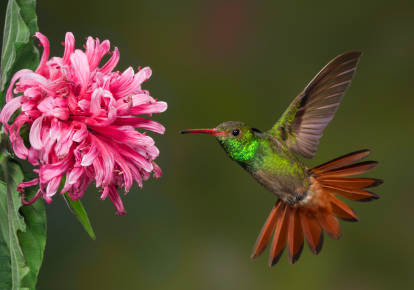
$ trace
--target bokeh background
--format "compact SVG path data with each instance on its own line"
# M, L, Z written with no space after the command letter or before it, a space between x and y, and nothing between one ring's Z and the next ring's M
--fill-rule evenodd
M48 37L51 44L51 56L63 56L62 42L67 31L73 32L81 49L87 36L109 39L122 53L117 69L123 72L127 67L150 66L154 74L144 87L152 96L169 104L167 112L152 117L166 127L166 134L153 136L162 154L157 160L164 173L163 177L145 182L143 189L136 188L122 198L128 214L118 218L111 202L98 200L98 191L91 187L82 199L97 237L96 241L91 240L60 197L56 196L51 205L46 205L48 232L44 262L38 280L38 289L352 289L412 289L414 285L414 176L413 171L414 113L414 1L397 0L308 1L177 0L126 1L38 0L37 12L40 31ZM286 253L274 268L267 267L268 251L258 260L250 261L251 250L276 198L259 185L238 165L228 158L213 137L204 135L179 135L180 130L192 128L212 128L225 121L238 120L265 131L275 123L290 103L324 65L334 57L348 50L364 50L356 76L335 117L325 132L315 158L304 162L309 168L352 151L368 148L372 150L371 159L381 161L381 166L369 175L386 180L385 184L375 190L382 198L372 203L350 203L360 216L359 223L342 222L343 236L339 242L326 237L323 251L315 258L305 246L300 262L292 266L288 265ZM6 0L0 2L0 23L4 23Z

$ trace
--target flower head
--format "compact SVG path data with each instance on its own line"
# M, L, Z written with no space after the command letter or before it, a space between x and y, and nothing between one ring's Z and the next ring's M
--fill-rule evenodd
M49 41L42 33L35 33L44 48L40 63L35 72L25 69L17 72L12 79L6 95L6 104L0 114L0 120L4 125L6 134L10 137L13 150L18 157L38 166L35 171L40 176L32 181L19 184L18 190L24 192L23 187L39 184L40 189L32 201L21 200L26 205L31 204L42 196L49 204L58 190L62 178L66 177L65 184L60 194L67 192L73 201L81 198L89 185L94 181L97 187L102 189L101 199L110 198L120 215L126 213L117 190L123 188L125 193L129 191L135 180L142 188L142 180L148 179L152 170L157 178L163 173L153 160L160 154L152 138L136 130L136 128L148 130L162 134L165 130L161 124L135 115L158 113L165 111L168 104L153 99L146 90L142 90L140 85L151 77L151 70L148 66L135 73L131 67L123 72L113 71L121 56L117 48L110 52L110 42L106 40L102 42L88 37L84 51L75 49L75 41L72 33L66 33L64 57L49 57ZM31 147L27 149L20 134L23 125L30 127L29 139ZM9 119L17 109L22 109L20 114L10 126ZM107 63L99 67L100 60L108 53L113 54Z

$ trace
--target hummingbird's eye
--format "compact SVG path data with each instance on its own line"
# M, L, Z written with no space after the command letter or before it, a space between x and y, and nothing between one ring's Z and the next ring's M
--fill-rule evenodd
M240 130L239 129L236 129L232 130L232 135L236 137L237 136L240 134Z

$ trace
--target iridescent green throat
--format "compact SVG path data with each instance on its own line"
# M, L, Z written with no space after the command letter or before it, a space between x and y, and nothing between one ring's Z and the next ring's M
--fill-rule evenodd
M237 162L245 169L250 172L259 169L261 163L259 159L261 159L259 154L260 140L254 135L249 138L217 138L218 141L232 160Z

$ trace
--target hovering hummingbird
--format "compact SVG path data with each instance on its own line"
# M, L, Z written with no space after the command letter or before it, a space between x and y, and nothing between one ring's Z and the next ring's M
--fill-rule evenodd
M259 183L278 198L258 237L251 256L252 261L262 254L270 240L274 231L274 236L270 251L269 266L273 267L279 260L288 243L288 259L291 265L298 260L303 250L304 236L312 253L316 255L321 251L323 243L323 229L331 238L338 240L341 236L341 227L337 218L347 221L358 221L359 217L354 210L335 196L341 196L351 200L365 202L379 199L378 195L366 190L381 185L383 180L371 178L353 178L347 177L371 171L378 166L378 162L370 161L356 163L369 155L370 150L362 150L348 154L311 169L307 168L293 153L296 153L306 158L314 157L322 133L332 119L355 73L362 51L351 51L338 56L325 66L291 104L276 124L268 131L263 133L240 122L226 122L213 129L196 129L181 131L182 134L193 133L209 134L215 136L230 158L238 163Z

